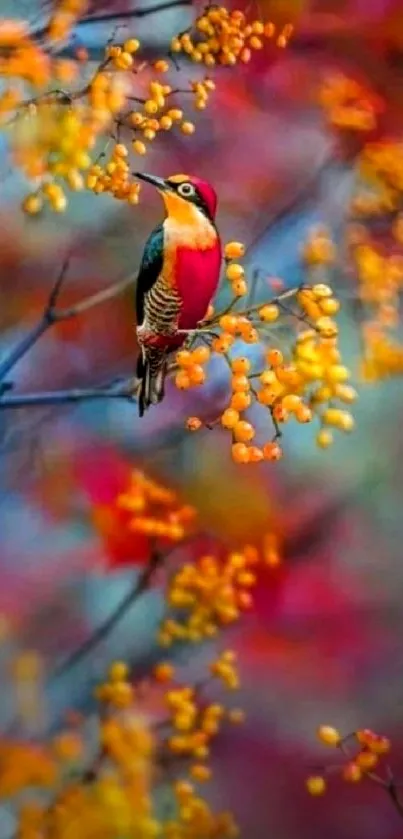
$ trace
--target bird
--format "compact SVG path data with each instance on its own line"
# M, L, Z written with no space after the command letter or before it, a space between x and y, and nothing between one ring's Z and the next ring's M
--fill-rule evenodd
M217 207L217 196L213 187L206 181L194 176L179 174L164 178L144 173L135 173L136 177L154 186L162 197L165 208L165 218L152 232L146 242L138 274L136 288L136 331L140 352L137 363L139 417L143 416L145 411L152 405L158 404L164 397L164 386L169 355L181 346L189 333L196 329L205 316L218 287L222 261L222 246L215 222Z

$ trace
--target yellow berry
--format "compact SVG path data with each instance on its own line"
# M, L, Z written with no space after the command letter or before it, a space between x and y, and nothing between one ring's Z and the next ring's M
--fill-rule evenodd
M191 135L195 132L195 127L193 123L189 121L185 121L180 125L181 130L184 135Z
M333 293L331 288L327 285L322 283L318 283L313 286L311 290L314 296L318 299L324 299L331 298Z
M246 295L247 294L248 288L247 283L243 280L238 280L232 283L232 290L235 297L241 297Z
M36 215L42 208L43 204L42 200L40 196L36 194L30 194L23 200L22 208L27 214L32 215Z
M316 438L316 442L319 447L325 449L332 445L333 441L333 434L329 430L322 428L317 434Z
M244 268L240 264L236 263L232 263L227 266L226 273L227 278L230 282L234 282L243 279L244 275Z
M279 309L277 305L273 304L269 304L262 307L259 311L259 316L262 321L268 323L274 322L278 319L279 315Z
M137 140L133 141L132 146L133 149L137 154L144 155L146 154L146 148L145 144L141 141L140 140Z
M191 768L190 773L192 777L196 780L200 782L208 781L211 777L211 769L207 766L203 764L194 764Z
M124 680L128 677L129 669L126 663L119 661L112 663L109 672L109 677L112 682L119 682Z
M319 796L324 794L326 790L326 784L325 779L321 776L310 776L306 781L306 786L308 791L310 795L315 796Z
M128 53L132 54L139 50L140 44L139 40L137 39L132 38L124 42L123 46L123 50Z
M319 727L317 733L318 737L324 745L334 746L338 746L341 740L341 736L337 729L333 727L327 725L323 725Z
M160 120L160 127L164 130L170 130L173 124L173 121L171 117L167 115L163 115Z

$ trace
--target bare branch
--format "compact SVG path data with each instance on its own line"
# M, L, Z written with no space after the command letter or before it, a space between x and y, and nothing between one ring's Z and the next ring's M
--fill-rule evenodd
M127 612L145 592L148 588L156 571L163 561L165 556L154 550L149 561L131 589L127 593L117 607L112 613L79 648L74 651L60 666L56 667L51 675L51 679L57 679L69 671L77 664L103 640L106 638Z
M68 404L94 400L107 399L114 399L135 401L136 395L136 389L132 376L117 387L114 380L109 386L88 388L77 388L20 394L11 394L8 389L4 395L0 396L0 410L9 409L18 409L32 407L37 407Z
M77 316L87 310L119 295L133 283L133 276L127 277L114 283L103 290L87 297L70 307L58 310L54 308L68 266L65 262L52 290L48 303L40 320L24 338L17 344L0 364L0 383L10 371L26 354L35 344L40 337L54 324ZM78 401L80 397L71 398L66 401ZM41 404L54 404L46 401Z

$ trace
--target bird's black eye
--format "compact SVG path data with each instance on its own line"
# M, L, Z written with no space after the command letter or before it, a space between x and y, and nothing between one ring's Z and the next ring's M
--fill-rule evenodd
M194 195L195 195L195 190L194 186L190 183L188 182L184 182L186 183L181 183L178 187L178 193L182 196L186 198L188 198Z

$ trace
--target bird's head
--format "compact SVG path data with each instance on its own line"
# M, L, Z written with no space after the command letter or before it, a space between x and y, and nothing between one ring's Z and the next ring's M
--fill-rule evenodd
M165 179L144 173L135 173L136 177L155 186L162 195L168 216L179 218L186 216L190 207L194 207L201 211L210 221L214 222L217 206L217 198L214 188L207 182L197 177L180 174L171 176Z

